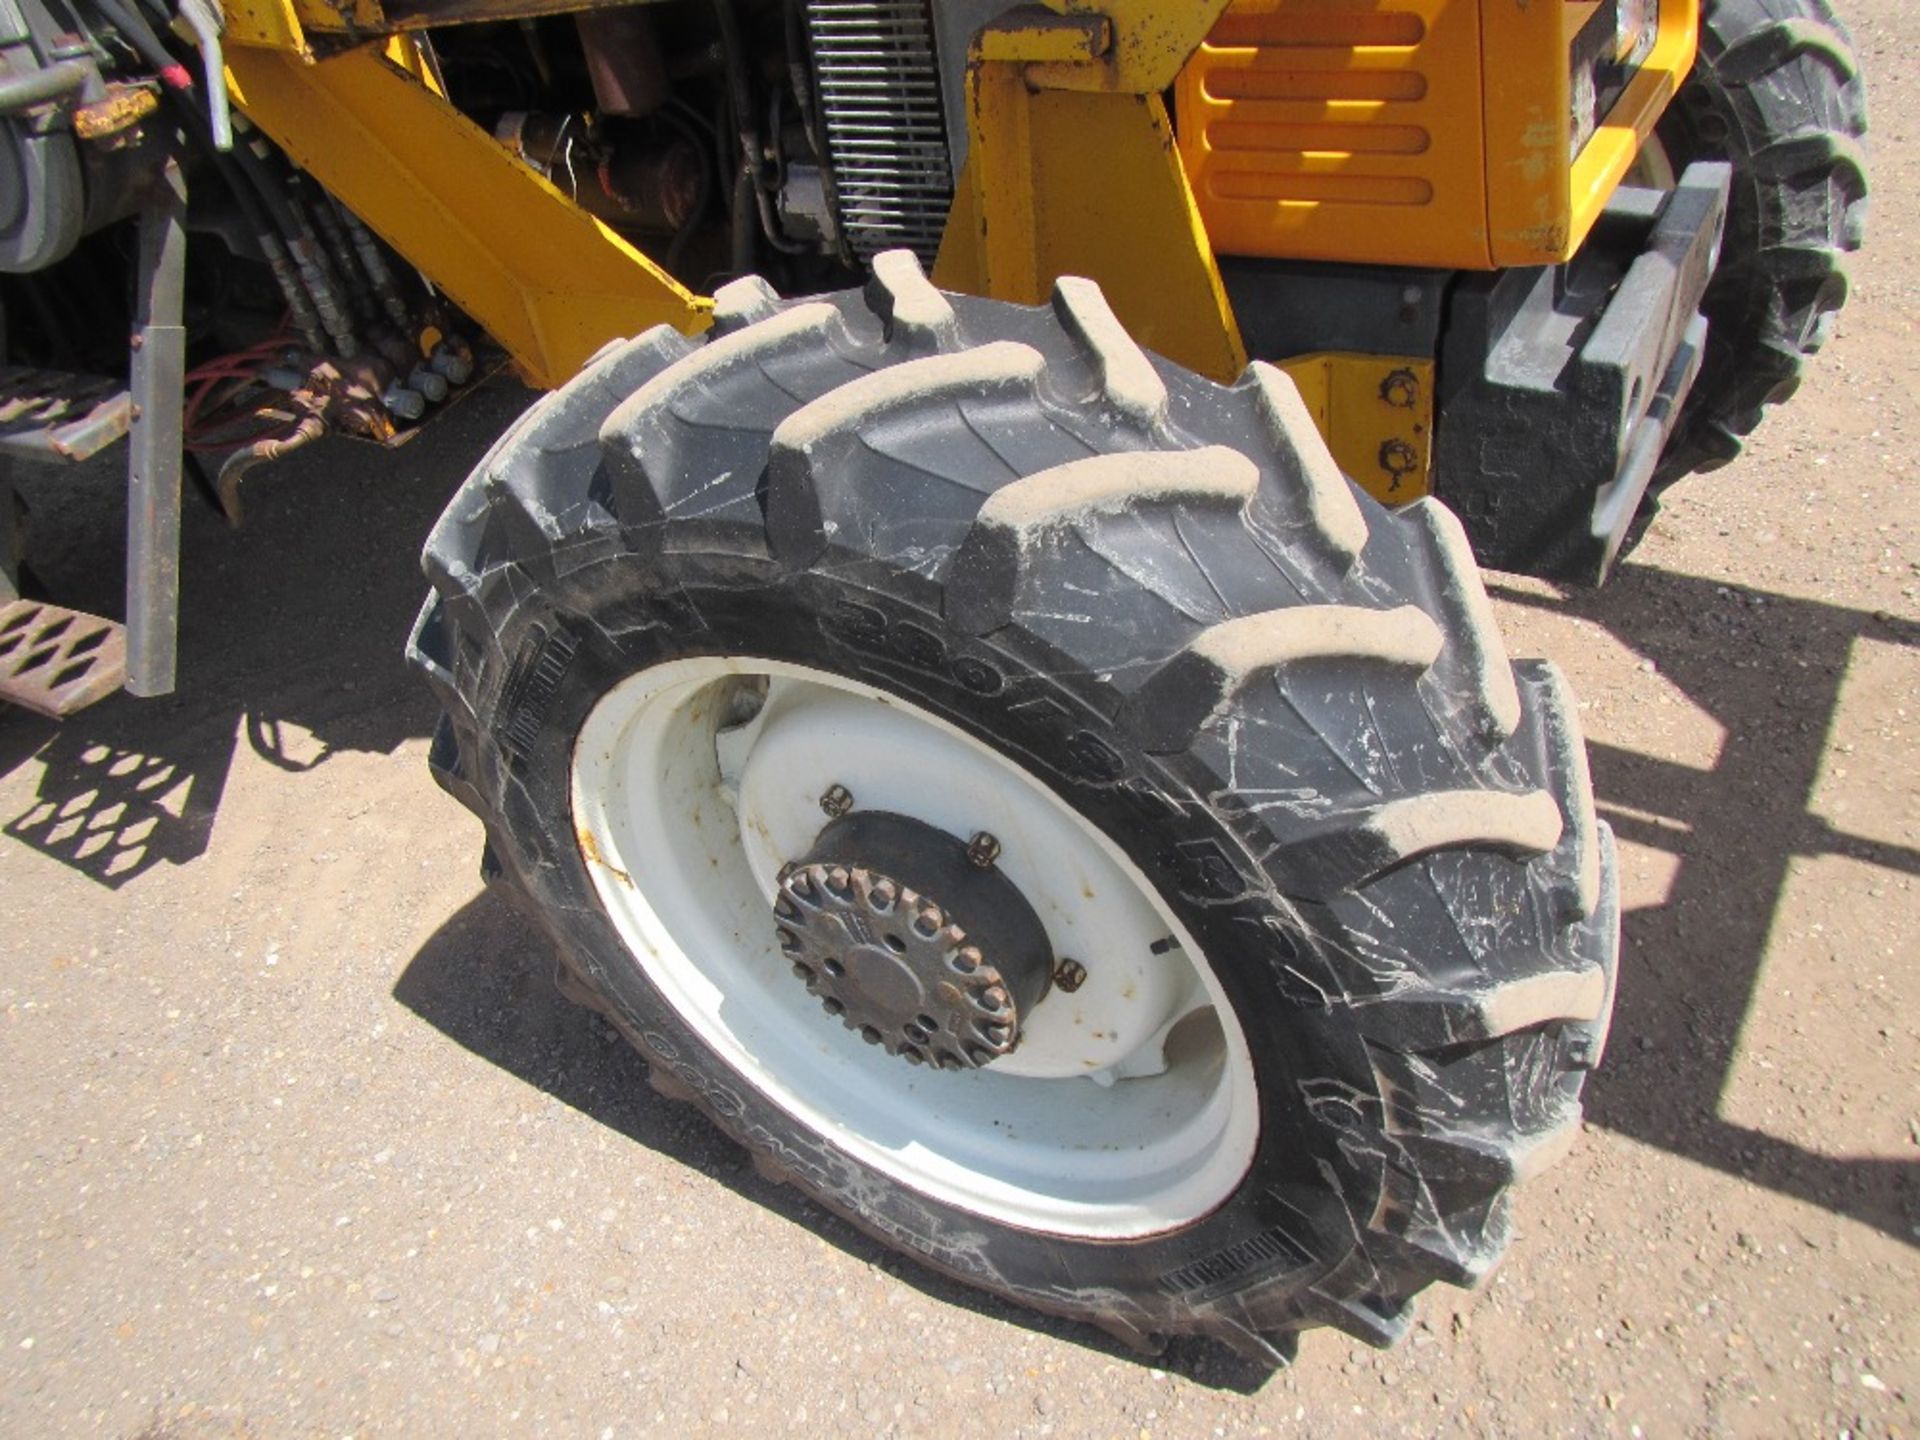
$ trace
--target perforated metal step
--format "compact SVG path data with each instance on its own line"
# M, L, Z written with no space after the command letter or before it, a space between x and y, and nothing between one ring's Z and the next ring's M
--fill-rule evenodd
M95 376L0 365L0 455L31 462L61 464L87 460L128 433L132 414L131 395L121 381Z
M126 637L122 625L85 613L30 601L15 601L0 607L0 698L51 718L62 718L121 689L125 675Z

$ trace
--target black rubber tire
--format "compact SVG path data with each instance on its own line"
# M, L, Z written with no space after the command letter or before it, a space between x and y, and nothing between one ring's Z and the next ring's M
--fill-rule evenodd
M942 295L903 251L880 258L868 289L789 304L755 281L726 287L704 344L662 329L612 347L520 421L465 483L425 548L430 595L409 650L446 710L431 750L435 777L486 822L492 867L522 887L554 935L576 996L599 1007L645 1055L658 1089L697 1104L763 1166L886 1243L950 1275L1039 1309L1092 1322L1144 1349L1177 1332L1211 1335L1271 1364L1301 1327L1325 1322L1378 1346L1401 1335L1412 1295L1436 1279L1471 1285L1487 1273L1509 1239L1508 1187L1559 1153L1577 1131L1580 1087L1603 1046L1619 934L1610 834L1596 819L1571 703L1551 666L1507 663L1458 522L1430 500L1390 514L1342 480L1289 380L1264 365L1224 388L1136 349L1090 283L1062 280L1050 309ZM1231 1198L1199 1222L1132 1242L1095 1242L1016 1230L904 1189L800 1126L707 1048L630 958L598 900L569 817L572 742L597 699L628 674L684 656L719 653L800 662L891 691L1014 758L1121 845L1189 928L1230 997L1255 1061L1262 1133L1253 1165Z
M1656 131L1677 174L1691 161L1730 161L1733 181L1721 261L1702 304L1711 327L1701 372L1651 487L1650 497L1687 473L1711 471L1735 459L1769 407L1787 401L1799 387L1806 358L1823 347L1849 291L1845 257L1862 245L1869 198L1863 141L1867 128L1866 92L1849 36L1825 0L1704 0L1699 61Z

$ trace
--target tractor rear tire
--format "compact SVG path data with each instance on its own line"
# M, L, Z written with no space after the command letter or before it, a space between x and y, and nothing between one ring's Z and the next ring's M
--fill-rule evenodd
M1824 346L1849 292L1845 258L1863 243L1869 190L1863 142L1868 127L1865 88L1849 36L1825 0L1705 0L1699 61L1656 131L1674 173L1695 161L1730 161L1734 176L1720 263L1702 303L1711 327L1702 369L1651 487L1649 499L1684 474L1714 470L1734 460L1769 408L1790 399L1800 384L1806 359Z
M1432 1282L1478 1283L1509 1241L1509 1188L1561 1154L1578 1131L1581 1087L1604 1045L1619 935L1611 836L1595 815L1572 703L1550 665L1508 664L1458 522L1431 500L1389 513L1341 478L1290 381L1263 364L1223 387L1137 349L1089 282L1062 279L1051 306L1023 307L936 292L906 251L879 257L868 289L787 303L755 280L725 287L703 342L662 329L610 347L517 423L460 490L424 550L431 586L409 653L445 708L430 754L436 779L485 822L490 868L522 889L553 934L573 995L598 1008L644 1054L657 1089L698 1106L760 1165L889 1246L962 1281L1152 1349L1174 1334L1207 1335L1272 1364L1318 1323L1384 1347L1404 1332L1413 1295ZM1052 983L1012 1049L1008 1030L923 1015L886 1034L822 991L789 886L862 916L861 968L917 946L872 853L799 877L808 855L869 811L1013 885L1048 929Z

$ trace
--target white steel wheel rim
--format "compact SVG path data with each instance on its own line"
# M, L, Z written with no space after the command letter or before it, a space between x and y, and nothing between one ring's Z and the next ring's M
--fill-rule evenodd
M1258 1141L1258 1098L1248 1047L1223 990L1185 928L1127 856L1089 821L1008 758L904 700L838 675L778 661L698 656L649 668L620 682L596 704L575 741L570 788L574 827L590 879L630 958L693 1031L733 1069L801 1125L904 1186L967 1211L1029 1231L1118 1240L1176 1229L1217 1209L1245 1177ZM792 973L776 942L771 906L779 865L800 856L826 821L818 799L832 783L846 784L857 808L904 813L963 837L984 828L1002 841L998 865L1039 914L1057 954L1084 960L1088 980L1072 995L1056 986L1034 1010L1013 1053L978 1072L912 1067L842 1027ZM741 716L762 683L766 701L747 724Z

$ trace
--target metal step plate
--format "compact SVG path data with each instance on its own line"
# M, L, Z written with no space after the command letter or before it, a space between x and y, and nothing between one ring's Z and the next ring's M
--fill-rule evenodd
M128 434L133 409L130 394L122 382L102 377L0 365L0 455L37 463L71 463L85 460Z
M0 606L0 698L54 719L64 717L121 689L125 674L126 638L123 626L93 615L30 601L16 601Z

